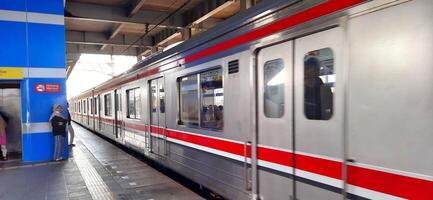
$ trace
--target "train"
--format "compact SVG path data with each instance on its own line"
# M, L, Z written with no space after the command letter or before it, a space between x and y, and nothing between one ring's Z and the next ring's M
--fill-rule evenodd
M293 200L346 199L433 199L433 0L264 0L256 6L238 14L211 29L159 54L139 62L126 72L69 100L71 114L74 121L118 143L134 150L228 199Z

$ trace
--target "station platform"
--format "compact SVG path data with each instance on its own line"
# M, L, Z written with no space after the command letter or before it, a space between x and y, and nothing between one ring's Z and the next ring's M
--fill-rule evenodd
M150 200L194 200L203 199L202 197L133 156L129 154L91 132L78 125L74 124L76 138L75 142L76 146L71 149L70 157L67 161L29 164L13 161L4 163L0 163L0 199L15 200L88 200L113 200L117 199L126 200L133 200L137 199Z

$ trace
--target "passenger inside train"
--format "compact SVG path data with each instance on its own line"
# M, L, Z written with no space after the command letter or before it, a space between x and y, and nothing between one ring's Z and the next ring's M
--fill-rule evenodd
M319 120L325 120L329 119L332 115L332 93L330 85L326 85L320 77L321 75L321 67L320 60L316 57L313 56L306 59L304 63L304 108L305 114L308 119Z

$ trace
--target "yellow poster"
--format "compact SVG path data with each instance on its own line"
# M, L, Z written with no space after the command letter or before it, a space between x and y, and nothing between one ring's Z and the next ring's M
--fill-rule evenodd
M23 69L21 68L2 67L1 67L0 68L0 80L3 79L23 79Z

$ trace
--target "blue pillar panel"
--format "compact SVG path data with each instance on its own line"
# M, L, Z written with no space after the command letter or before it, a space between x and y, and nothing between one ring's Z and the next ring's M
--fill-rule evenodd
M54 155L54 138L52 133L34 133L32 134L24 134L22 139L23 139L22 143L23 149L22 148L23 156L23 161L29 161L31 162L52 160ZM67 141L69 140L65 136L63 155L64 158L67 158L69 155Z
M36 12L40 13L51 14L64 15L64 9L63 0L27 0L27 11L30 12Z
M27 91L28 86L28 95L30 96L25 95L26 99L22 99L23 104L26 102L30 102L26 105L22 105L22 109L27 111L28 110L30 114L30 118L28 121L31 123L48 122L49 118L52 113L52 108L53 104L59 104L63 106L66 112L66 106L67 102L66 97L66 88L65 79L51 78L32 78L27 80L29 83L22 86L23 91ZM60 92L56 93L48 92L36 92L34 88L35 84L60 84ZM23 115L23 121L27 121L26 115Z
M25 77L21 82L22 122L28 125L32 125L32 123L41 123L37 126L45 128L35 129L26 129L26 131L22 136L22 149L23 161L47 161L53 159L53 136L48 121L51 114L53 104L57 103L63 105L66 109L66 95L65 78L59 78L58 74L49 74L52 73L58 73L60 69L65 69L65 34L64 25L59 25L59 19L63 17L64 9L63 0L0 0L0 10L18 11L18 15L25 16L26 12L37 13L47 15L26 15L29 16L38 16L45 20L34 23L25 22L21 19L11 18L6 18L0 22L0 66L17 67L24 67L28 68L29 72L43 72L43 77L53 77L51 78L37 78L39 73L28 73L28 75L34 77ZM35 84L55 86L59 86L59 90L55 87L55 90L45 90L35 89ZM64 156L66 157L68 153L67 145L65 145ZM33 68L45 68L36 70Z
M29 23L28 26L28 43L29 65L31 67L56 68L65 68L65 33L64 26L58 25L39 24Z
M20 22L0 21L0 66L15 67L27 67L27 63L26 38L26 24Z
M26 11L26 0L0 0L0 10L5 10L22 11Z

